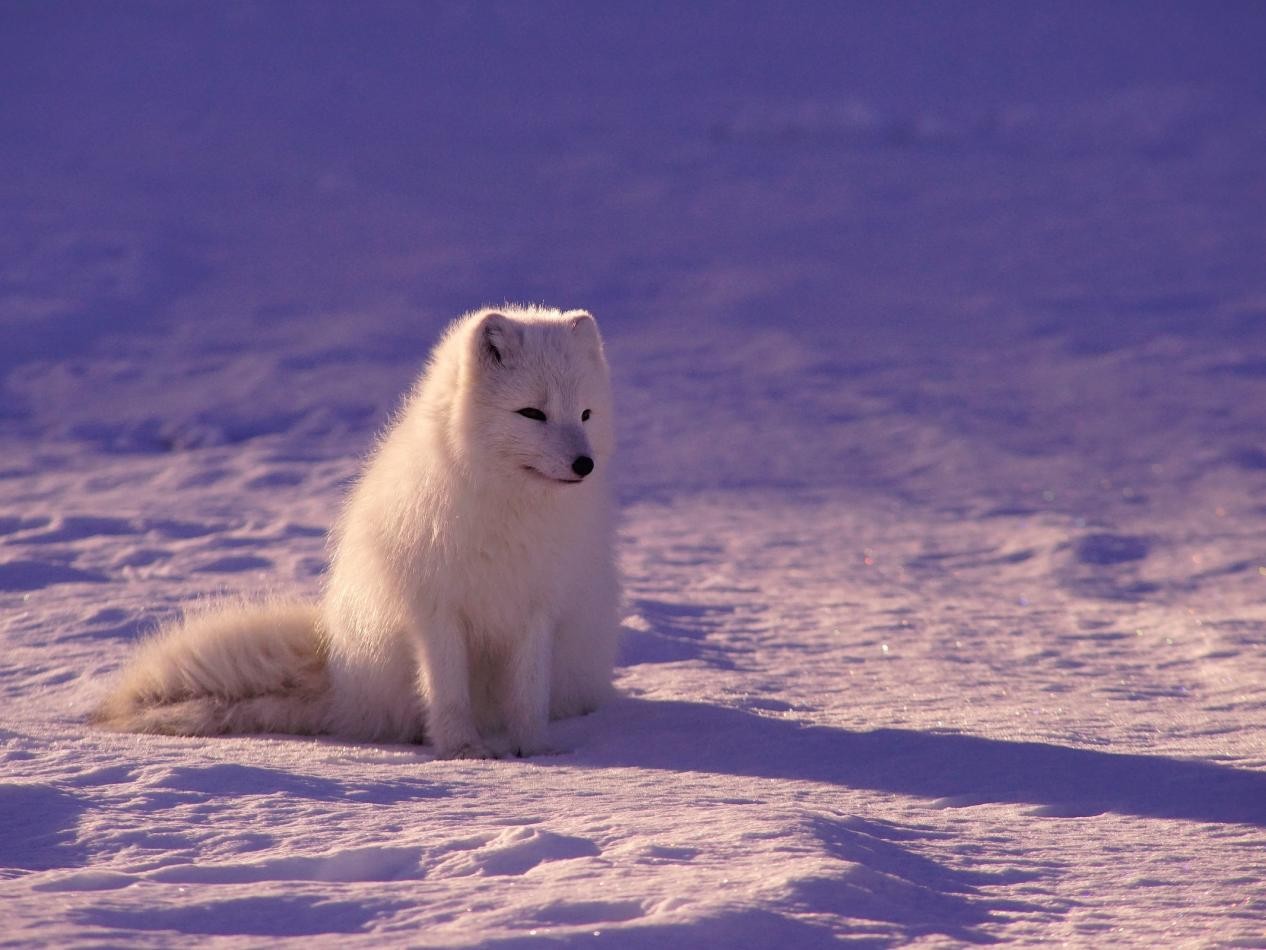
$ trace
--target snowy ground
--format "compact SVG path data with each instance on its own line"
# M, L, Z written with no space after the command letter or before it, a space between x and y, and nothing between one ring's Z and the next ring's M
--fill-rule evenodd
M932 946L984 943L1266 946L1266 66L1266 13L1257 4L1039 5L429 5L4 3L0 9L0 696L0 946L259 945L282 937L319 945ZM621 410L621 551L629 600L618 704L554 728L565 755L519 762L439 763L425 749L279 737L187 740L90 732L83 719L135 638L203 596L273 590L316 595L324 564L324 532L363 454L446 320L467 308L509 298L591 308L604 324Z

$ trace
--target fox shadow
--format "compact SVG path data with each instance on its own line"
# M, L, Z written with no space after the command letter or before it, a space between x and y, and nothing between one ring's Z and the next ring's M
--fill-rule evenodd
M933 799L946 806L1006 803L1033 805L1038 816L1073 817L1110 813L1211 823L1239 823L1266 827L1266 773L1243 770L1204 761L1083 749L1049 743L1000 740L967 735L888 728L860 731L817 726L701 703L624 698L584 720L599 727L588 735L579 757L586 766L619 766L780 779L797 779Z

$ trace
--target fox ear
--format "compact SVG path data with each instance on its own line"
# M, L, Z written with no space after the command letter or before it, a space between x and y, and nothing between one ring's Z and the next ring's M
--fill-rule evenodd
M571 330L575 338L583 339L592 344L594 348L600 351L603 346L595 318L585 310L572 310L565 313L564 317L568 318Z
M501 313L493 311L485 314L481 317L475 331L475 337L478 359L482 364L493 368L512 364L522 342L522 331L519 325Z

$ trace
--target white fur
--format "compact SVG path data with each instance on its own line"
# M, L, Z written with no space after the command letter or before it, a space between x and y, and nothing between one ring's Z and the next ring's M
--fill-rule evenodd
M320 610L299 605L236 606L190 621L144 646L119 687L95 715L107 728L198 735L242 731L325 732L364 740L432 742L440 756L488 756L494 748L527 755L547 749L547 720L591 710L609 696L616 648L619 590L614 561L614 529L609 477L613 446L611 394L597 324L583 311L507 308L475 312L454 323L435 348L425 372L354 487L332 536L332 567ZM593 471L581 479L572 466L581 455L594 461ZM547 422L522 416L521 407L541 410Z

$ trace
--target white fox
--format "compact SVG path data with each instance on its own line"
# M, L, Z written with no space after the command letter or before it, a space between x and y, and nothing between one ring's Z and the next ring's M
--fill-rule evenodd
M591 711L610 695L617 642L619 587L614 557L614 516L609 477L613 443L611 386L596 321L585 311L504 308L474 312L456 321L439 341L419 382L363 471L331 535L332 563L322 602L222 606L191 616L142 645L93 720L109 729L189 735L255 732L327 733L368 741L430 741L443 758L547 752L547 720Z

